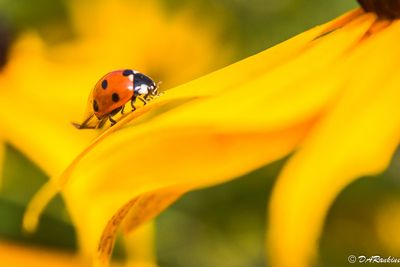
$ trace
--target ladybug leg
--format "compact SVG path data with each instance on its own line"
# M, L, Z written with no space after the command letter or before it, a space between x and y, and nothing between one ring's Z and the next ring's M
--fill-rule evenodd
M124 110L125 106L126 105L122 106L121 110L121 114L124 114Z
M137 97L137 99L141 100L143 103L144 106L145 104L146 106L147 102L144 98L140 97Z
M105 116L104 119L103 117L99 123L96 128L101 129L99 128L103 128L104 125L107 120L107 119Z
M137 96L135 94L131 99L131 100L130 104L131 102L132 112L136 110L136 108L134 104L136 101Z
M112 115L108 116L109 121L111 122L111 126L115 125L117 122L117 120L116 122L113 118L112 120Z
M123 106L122 106L118 108L117 108L110 112L109 116L114 116L115 115L123 109Z
M117 108L111 112L108 116L108 120L111 122L111 126L115 125L118 122L111 117L113 116L119 112L123 109L123 106L122 106L118 108Z
M135 104L137 99L138 99L143 102L143 105L146 105L147 104L147 100L145 99L146 97L144 98L140 96L135 96L137 95L134 96L131 98L131 102L132 112L136 110L136 108Z

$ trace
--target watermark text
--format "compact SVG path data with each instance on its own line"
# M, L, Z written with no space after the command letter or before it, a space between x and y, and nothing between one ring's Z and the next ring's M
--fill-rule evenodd
M361 255L357 256L353 255L349 255L348 258L348 262L351 263L381 263L381 264L385 263L400 264L400 258L392 257L393 256L383 257L378 255L370 256Z

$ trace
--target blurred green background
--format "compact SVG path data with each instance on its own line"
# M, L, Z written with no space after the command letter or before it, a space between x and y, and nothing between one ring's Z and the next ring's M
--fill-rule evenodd
M284 159L231 182L216 187L189 193L157 218L157 253L160 266L167 267L220 267L265 266L265 237L268 199L277 175L284 163ZM263 50L313 26L327 21L357 6L356 1L340 0L323 1L313 0L178 0L160 1L160 5L168 12L172 14L182 9L192 9L200 22L214 21L223 27L219 37L222 42L233 43L236 50L231 59L232 62ZM340 195L329 212L320 244L320 257L318 266L348 266L347 258L350 254L365 255L400 256L391 254L396 252L396 245L387 243L378 225L389 225L376 219L381 214L391 214L390 208L400 204L400 183L398 178L400 169L400 153L394 157L391 167L383 174L376 177L367 177L359 180L348 187ZM45 174L13 147L7 145L0 196L0 239L17 241L34 245L49 246L67 250L77 250L74 231L64 207L61 198L57 198L46 211L38 232L30 236L21 233L21 217L28 201L46 179ZM0 0L0 61L4 64L7 57L7 49L20 33L27 30L37 30L48 43L58 43L74 37L66 8L66 2L59 0ZM394 228L387 228L387 235L399 235ZM123 257L122 249L117 247L116 256ZM54 28L64 29L55 34ZM224 13L223 21L218 15Z

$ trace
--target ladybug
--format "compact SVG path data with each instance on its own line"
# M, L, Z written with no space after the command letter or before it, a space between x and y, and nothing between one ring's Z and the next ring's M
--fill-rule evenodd
M137 100L142 101L144 105L153 98L159 95L158 86L151 78L137 71L129 69L117 70L108 73L99 80L93 89L89 98L89 113L88 115L82 124L74 123L73 124L77 129L101 128L108 119L111 123L112 127L116 122L112 117L121 111L123 115L125 106L130 101L133 112L136 109L135 104ZM94 126L89 124L94 116L99 120L98 124Z

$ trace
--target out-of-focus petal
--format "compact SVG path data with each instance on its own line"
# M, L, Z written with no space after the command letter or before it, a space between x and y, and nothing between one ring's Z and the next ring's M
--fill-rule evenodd
M62 68L57 64L45 60L43 42L35 35L27 35L17 43L11 54L12 59L0 78L0 103L1 107L0 116L0 134L4 140L16 147L43 169L50 176L57 176L97 133L87 131L80 133L69 124L75 118L80 117L79 109L72 109L75 96L79 95L78 90L70 90L74 83L77 84L77 79L59 79L63 76L73 74L66 68ZM57 74L55 70L61 71L62 75ZM80 96L85 99L84 92Z
M155 227L153 223L149 223L144 225L136 231L123 235L123 240L126 248L127 260L126 267L156 267L157 265L154 259L156 258L154 248L156 247L155 244L154 227Z
M174 14L167 13L158 2L153 0L143 1L101 0L99 1L71 1L70 8L73 19L72 22L80 38L78 47L73 43L65 45L58 50L54 51L53 56L57 58L62 58L63 62L91 62L97 69L102 68L104 73L110 70L125 67L132 67L163 81L163 85L167 88L175 86L183 81L194 78L225 63L232 54L232 48L230 44L224 43L217 38L223 23L219 24L202 20L200 25L189 9L184 9ZM56 55L61 53L61 57Z
M40 248L27 247L11 243L7 243L1 240L0 245L0 266L15 267L27 266L34 267L71 267L88 266L81 262L77 256L71 253L67 253L54 250L54 251L48 249Z
M336 104L331 106L308 135L299 152L292 157L279 178L273 193L270 208L269 253L273 266L291 267L308 266L315 256L317 241L322 228L325 216L334 199L342 189L359 177L376 174L386 168L400 140L400 110L398 106L400 77L398 76L400 52L397 45L400 40L400 24L397 20L387 28L375 33L360 44L350 53L344 55L343 61L347 61L344 68L352 74Z

